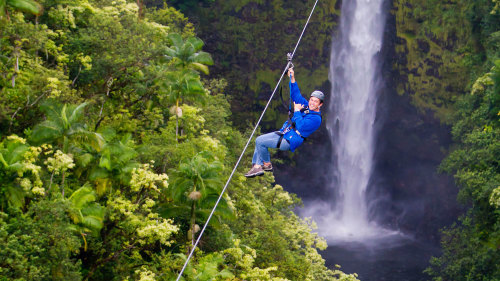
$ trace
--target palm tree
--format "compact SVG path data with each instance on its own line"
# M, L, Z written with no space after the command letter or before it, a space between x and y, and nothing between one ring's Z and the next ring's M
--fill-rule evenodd
M119 139L115 139L114 132L106 134L107 141L98 157L98 162L93 165L90 171L89 179L96 182L97 188L97 193L100 195L104 194L112 185L114 180L116 180L121 183L125 183L129 182L132 170L137 167L137 163L134 159L138 154L135 149L131 134L126 134Z
M89 184L85 184L84 186L74 191L68 199L71 204L72 210L68 213L73 222L71 229L82 236L84 243L84 251L87 251L87 242L85 236L89 233L97 234L102 229L105 213L105 208L95 202L96 198L96 195L92 188Z
M188 239L194 243L195 234L198 230L196 219L197 214L208 214L208 212L213 206L213 202L217 199L222 188L221 175L222 166L220 162L216 161L206 152L201 152L194 157L184 161L180 164L178 169L174 170L172 174L173 179L171 189L171 197L178 205L170 210L170 214L189 210L190 222L190 227L188 233ZM225 215L231 212L225 200L221 200L221 204L217 214L220 215Z
M30 13L35 15L39 15L42 11L42 7L36 2L32 0L0 0L0 19L2 19L5 15L9 21L9 18L8 7L15 9L13 10L18 10L23 12Z
M198 98L198 100L202 100L207 94L200 80L199 75L195 72L185 69L185 70L170 72L164 72L164 76L159 79L157 83L160 95L160 99L165 98L168 103L175 103L176 127L176 141L178 141L178 132L179 104L182 99L191 99Z
M99 153L104 143L103 137L99 133L88 131L86 123L82 122L84 116L83 113L84 109L87 104L83 103L79 105L60 105L60 103L48 101L41 106L41 110L46 114L46 120L35 126L32 132L30 140L35 144L52 143L62 148L62 152L66 154L71 150L76 150L79 143L85 143L91 146ZM61 189L64 197L64 180L67 172L62 171L62 176L63 180L61 185Z
M54 143L61 147L64 153L68 153L70 148L69 146L75 143L82 142L90 144L95 150L100 151L104 141L101 135L97 133L89 131L86 124L82 122L84 109L87 103L83 103L78 105L61 105L55 102L46 102L41 106L41 110L46 114L46 120L35 126L32 132L30 140L35 144L48 143Z
M196 71L200 71L206 74L209 74L208 65L213 65L213 61L211 57L208 53L201 51L204 44L202 40L196 37L189 37L184 41L179 34L174 33L167 36L172 46L168 47L166 51L166 55L167 59L171 60L175 66L179 67L182 69L192 69Z
M176 128L176 141L178 141L178 132L179 102L184 97L194 97L192 96L202 97L205 93L199 76L199 72L209 74L208 65L213 65L213 61L209 53L201 51L204 44L201 39L194 37L190 37L185 40L177 33L168 34L168 39L172 45L165 50L165 57L179 70L174 72L168 71L164 76L159 79L159 88L160 94L165 94L171 102L175 102Z

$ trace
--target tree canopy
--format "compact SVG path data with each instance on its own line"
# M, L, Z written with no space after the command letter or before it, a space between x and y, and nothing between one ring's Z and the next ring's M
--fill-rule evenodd
M173 280L180 270L192 243L221 189L248 133L236 130L231 123L228 97L224 93L227 81L207 76L214 60L203 49L203 41L196 36L192 23L179 11L165 4L157 8L147 8L142 1L110 0L98 1L90 0L68 1L59 0L23 1L0 1L1 22L0 39L0 223L0 279L38 280ZM314 223L300 218L292 212L301 200L274 183L274 177L268 175L255 181L248 181L238 172L206 232L182 280L356 280L355 276L326 268L318 250L325 249L326 242L314 232Z

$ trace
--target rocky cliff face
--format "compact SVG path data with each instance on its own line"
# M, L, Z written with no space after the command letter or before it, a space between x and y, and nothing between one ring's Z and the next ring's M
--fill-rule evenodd
M438 228L453 222L461 211L461 207L456 202L457 189L451 177L437 172L438 166L447 153L451 144L450 127L446 125L450 120L453 109L452 104L456 97L465 93L470 70L467 65L473 47L472 26L469 20L464 17L472 7L468 1L429 1L393 0L385 44L387 88L379 105L381 116L385 116L379 138L376 174L381 178L389 199L377 209L394 218L386 222L414 233L418 236L438 241Z
M314 3L313 1L285 0L266 1L258 0L246 1L216 1L209 7L200 7L196 14L200 35L206 43L206 50L213 55L217 65L211 70L229 81L227 92L233 98L232 105L236 124L246 126L256 120L272 92L286 64L286 53L292 52ZM335 1L319 1L308 27L294 57L294 63L296 67L296 75L303 91L310 92L315 89L329 90L328 71L331 40L337 21L339 10ZM285 120L277 95L276 100L268 111L263 121L264 128L270 130L278 126ZM287 87L288 77L282 82ZM284 89L285 95L288 89Z
M394 69L398 71L398 80L395 84L397 92L401 95L407 95L411 97L411 101L419 110L432 113L442 121L446 122L452 109L452 102L456 96L464 93L468 80L468 69L463 59L464 55L470 51L470 42L472 34L472 26L465 16L471 7L470 1L455 0L449 1L436 1L394 0L391 12L395 26L394 59L392 60Z

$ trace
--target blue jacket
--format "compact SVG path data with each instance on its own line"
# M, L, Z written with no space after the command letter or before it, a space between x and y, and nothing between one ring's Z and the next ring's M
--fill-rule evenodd
M292 152L303 143L304 139L310 135L320 127L322 121L321 112L307 111L305 112L295 111L291 119L292 123L295 123L295 130L290 128L291 125L288 120L285 122L280 130L281 132L285 133L283 138L287 140L290 145L290 149ZM290 83L291 95L292 100L297 104L302 104L306 110L308 107L308 101L301 95L300 90L296 82L294 83ZM300 135L296 132L298 131Z

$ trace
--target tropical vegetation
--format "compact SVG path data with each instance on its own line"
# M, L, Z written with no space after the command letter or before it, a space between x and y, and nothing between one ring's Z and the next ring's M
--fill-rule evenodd
M0 185L0 280L172 280L176 278L230 171L249 133L237 130L232 126L229 96L225 94L226 79L208 77L209 66L214 63L210 55L203 51L203 41L197 37L193 24L181 12L163 3L157 7L141 1L112 0L39 0L0 0ZM250 181L237 171L181 280L356 280L356 276L345 274L337 269L328 269L318 251L326 248L325 240L314 232L314 222L296 216L292 210L301 204L300 200L275 183L272 174Z
M440 1L396 1L397 10L396 17L400 42L396 47L396 53L401 54L406 53L406 61L397 65L399 72L408 79L402 79L398 84L399 91L410 95L414 104L422 111L429 112L451 127L451 131L454 141L439 169L440 171L454 176L458 189L458 200L465 207L466 211L455 224L443 229L441 238L442 254L431 259L430 265L426 270L433 280L500 280L500 206L499 202L500 182L500 19L499 1L494 0L467 1L457 0L444 2Z

